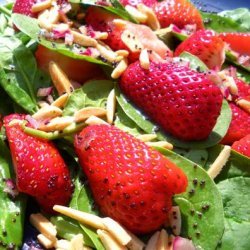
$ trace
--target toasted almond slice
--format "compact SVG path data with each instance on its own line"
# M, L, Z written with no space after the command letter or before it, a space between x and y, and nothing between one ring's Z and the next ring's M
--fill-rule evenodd
M69 250L84 250L83 243L84 243L83 239L83 235L82 234L78 234L76 235L71 239L70 244Z
M98 235L106 250L124 250L128 249L126 247L119 244L108 232L104 230L98 229L97 232Z
M107 107L106 105L107 112L106 117L107 115L107 122L111 124L113 123L115 113L116 105L116 98L114 88L109 94L107 100Z
M51 120L45 124L43 124L39 126L39 130L41 130L47 132L61 131L68 126L73 123L74 123L74 118L70 116L65 116L63 117L57 117Z
M166 250L167 244L168 246L168 235L165 229L162 229L160 232L160 234L157 241L157 245L156 250Z
M80 122L85 120L91 116L105 116L107 112L106 109L102 108L94 107L85 107L87 108L83 108L75 112L74 116L75 122Z
M46 237L53 242L53 244L57 241L56 236L57 232L55 226L45 217L42 214L38 213L36 214L31 214L30 217L30 223L42 234Z
M122 59L124 60L121 60L113 71L111 75L112 78L114 79L118 79L121 75L127 68L128 66L128 62L126 58Z
M60 96L55 100L53 101L55 102L51 103L51 106L55 106L59 108L63 108L67 102L69 97L69 95L70 94L66 93Z
M166 250L173 250L173 244L175 237L176 236L170 235L168 238L168 245Z
M173 149L173 145L170 143L166 141L159 141L157 142L146 142L147 145L151 147L163 147L167 149L171 150Z
M33 13L40 12L47 9L51 7L52 3L52 0L44 0L46 1L42 1L34 4L33 5L31 8L31 10Z
M57 242L55 244L55 248L57 249L61 249L68 250L70 246L70 241L63 239L59 239L61 240L57 240Z
M99 43L98 43L96 47L97 48L101 55L102 56L108 61L111 62L116 62L120 59L122 59L122 57L116 55L116 53Z
M104 229L106 228L101 218L95 215L87 213L77 210L67 207L59 205L56 205L52 208L56 211L60 213L76 220L83 224L85 224L97 229Z
M127 57L129 54L130 53L126 50L118 50L114 52L118 55L117 56Z
M85 47L96 47L97 43L98 44L96 40L90 37L73 30L71 30L71 34L73 35L74 41L75 43Z
M146 24L154 30L156 30L160 29L160 24L157 17L152 9L141 3L137 5L138 10L147 16L147 19Z
M136 137L138 138L138 139L144 142L148 142L153 140L157 138L157 135L155 134L143 134Z
M38 104L40 108L42 108L46 106L50 106L49 105L47 102L43 101L39 101Z
M52 106L48 105L50 106L45 106L40 109L34 114L32 116L34 119L42 121L40 120L43 120L52 119L61 115L62 114L62 110L60 108L53 106Z
M129 250L142 250L146 247L145 246L144 242L143 242L136 236L130 232L127 232L130 236L132 239L127 246Z
M106 32L95 32L95 39L102 40L106 40L108 37L108 33Z
M103 124L108 125L108 123L101 119L95 116L91 116L84 122L88 125L96 125Z
M246 111L246 112L250 113L250 101L249 101L245 99L240 99L236 101L236 104Z
M44 29L49 31L53 28L51 23L48 22L49 18L50 15L49 10L45 9L47 10L42 11L44 12L39 13L38 17L37 20L38 18L38 23L40 27Z
M59 94L60 95L66 93L70 94L73 90L74 89L68 77L67 76L59 66L55 62L51 61L49 64L49 70L53 83Z
M136 35L130 31L126 29L125 29L121 35L121 39L128 48L133 52L139 52L143 49L143 45L142 44Z
M228 160L230 156L231 151L231 147L226 145L220 153L219 155L214 162L210 167L207 172L209 176L213 179L220 173L223 167L226 163Z
M44 235L42 234L38 234L37 237L38 240L41 245L42 245L47 249L49 249L53 247L54 246L54 242L52 241Z
M150 62L148 53L147 49L143 49L140 54L139 58L140 64L141 67L145 69L149 69L150 65Z
M124 28L126 26L127 22L125 20L119 19L114 19L113 22L117 27Z
M158 232L157 230L151 237L148 242L146 246L145 250L152 250L152 249L156 250L157 244L160 234L159 230Z
M148 15L146 15L134 7L130 5L126 5L125 8L128 13L137 21L141 23L145 23L146 22L148 17L146 16Z
M180 235L181 229L181 215L180 210L178 206L173 206L169 212L168 215L169 213L169 223L172 230L173 234L177 236Z
M113 236L118 243L124 246L126 246L132 239L125 229L117 222L114 220L108 217L104 218L103 217L103 222L106 227L107 231Z
M50 9L49 14L48 22L52 24L58 23L60 17L59 13L58 8L59 7L55 6Z

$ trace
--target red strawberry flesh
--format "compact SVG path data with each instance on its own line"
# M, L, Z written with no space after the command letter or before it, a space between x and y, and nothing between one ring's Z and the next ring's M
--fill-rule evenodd
M250 134L248 134L248 135L244 137L238 141L234 142L232 146L232 150L233 149L238 152L250 158Z

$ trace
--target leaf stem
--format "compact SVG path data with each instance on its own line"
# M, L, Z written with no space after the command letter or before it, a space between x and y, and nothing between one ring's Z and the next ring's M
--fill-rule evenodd
M10 17L12 12L4 6L0 6L0 12L5 14Z

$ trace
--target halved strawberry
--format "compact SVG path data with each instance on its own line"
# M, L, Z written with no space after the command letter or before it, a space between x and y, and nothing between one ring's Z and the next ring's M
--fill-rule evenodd
M250 157L250 134L248 134L248 135L244 137L238 141L234 142L232 146L232 150L233 149L238 152L248 157Z
M215 32L211 30L199 30L184 41L178 46L175 52L175 56L179 56L181 53L185 51L190 53L196 56L201 60L211 69L220 69L225 59L225 44L219 36L215 34Z
M39 45L37 50L35 53L36 59L39 67L43 70L48 71L49 62L52 61L56 62L62 69L70 79L82 84L88 80L91 79L104 79L105 77L100 67L96 64L91 63L83 60L79 60L71 58L54 51L48 49L40 45Z
M153 9L157 16L162 28L168 27L170 24L174 24L181 29L183 28L187 25L195 25L197 30L204 28L204 27L201 15L198 10L191 2L192 1L184 0L164 0L159 2L154 5Z
M56 204L67 205L70 199L72 191L72 185L69 171L63 159L52 142L41 139L25 134L22 129L20 123L25 120L25 115L14 114L4 117L4 124L6 131L6 133L10 148L13 162L16 174L16 183L19 191L33 196L41 206L44 211L49 213L53 213L53 206Z

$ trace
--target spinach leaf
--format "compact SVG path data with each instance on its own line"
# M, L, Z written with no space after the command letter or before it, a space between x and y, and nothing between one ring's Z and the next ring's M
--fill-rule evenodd
M13 112L13 105L12 101L5 91L0 86L0 114L4 116L9 114Z
M105 107L107 98L110 91L114 88L114 84L112 81L104 80L94 80L86 83L80 88L75 90L71 95L64 109L63 114L63 115L67 116L68 115L72 115L78 110L85 107Z
M21 246L23 237L23 231L24 219L25 207L26 201L24 196L19 194L15 199L11 199L8 195L4 190L6 187L6 180L14 178L11 159L10 153L3 140L0 137L0 198L1 202L0 207L0 239L1 245L6 244L6 249L17 249Z
M213 130L207 139L203 141L192 141L188 142L182 141L166 133L156 125L148 119L145 115L141 113L138 108L131 104L121 92L118 86L115 87L116 92L117 100L119 104L127 116L133 121L143 130L147 133L156 133L159 140L166 140L176 146L182 148L188 148L201 149L210 147L217 144L225 135L227 131L231 121L231 110L227 102L228 101L223 101L221 112L220 116L218 117L217 122Z
M188 184L187 191L174 197L175 202L180 208L182 216L182 235L186 237L191 237L194 243L197 248L206 250L211 249L215 249L222 236L224 229L224 225L223 206L221 196L215 184L205 171L194 163L168 150L157 147L156 149L184 171L188 178Z
M76 59L84 60L89 61L89 62L109 66L111 65L107 64L100 60L89 56L78 54L74 52L74 48L73 46L69 47L62 43L57 42L53 41L53 42L47 40L39 36L40 32L40 27L39 27L37 19L29 17L24 15L18 14L13 14L12 17L13 22L19 30L26 34L27 35L32 39L49 49L57 52L69 57Z
M222 196L224 208L225 222L225 229L219 249L227 250L231 249L244 250L249 248L250 244L250 240L249 236L250 232L250 209L249 211L250 203L250 195L249 190L250 182L250 178L242 177L237 177L221 181L217 186Z

